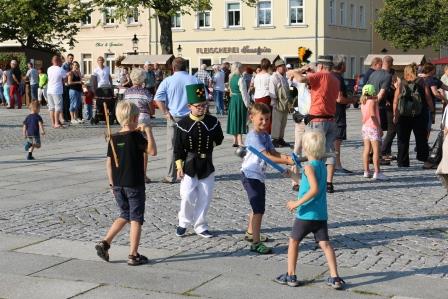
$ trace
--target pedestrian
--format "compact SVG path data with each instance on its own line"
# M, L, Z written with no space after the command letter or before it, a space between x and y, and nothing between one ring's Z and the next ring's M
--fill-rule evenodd
M212 79L209 73L206 69L207 69L207 65L206 64L202 64L200 67L200 71L199 69L194 75L200 82L204 84L204 85L207 89L212 87L213 80Z
M83 93L82 86L83 82L82 81L82 75L80 71L80 67L78 62L74 61L72 64L72 68L68 75L68 80L67 84L69 89L70 107L69 109L70 111L71 124L75 124L74 125L83 123L85 122L78 117L78 112L81 105L82 107L82 91Z
M41 148L41 143L40 134L45 135L45 132L42 118L39 114L40 110L40 103L37 101L32 101L29 107L31 112L25 119L23 123L23 135L26 140L24 150L28 152L27 156L27 160L34 160L33 153L34 149Z
M2 74L3 88L3 94L6 106L8 107L6 108L10 107L10 92L9 81L10 73L10 69L7 64Z
M92 90L91 85L88 83L83 86L83 90L85 113L85 118L89 121L92 119L93 115L93 104L94 94Z
M164 78L164 74L162 70L160 68L158 63L154 63L154 70L153 70L155 77L155 92L156 92L160 84L163 80Z
M141 265L149 262L147 257L139 254L138 249L141 233L141 227L144 221L145 203L146 199L143 166L144 153L151 155L156 155L156 146L150 126L145 129L146 140L143 136L142 132L138 130L138 123L139 111L137 106L128 101L119 101L116 110L116 115L121 127L120 132L111 136L108 144L107 157L107 173L110 187L120 211L120 215L114 222L108 231L104 239L96 244L95 247L98 256L105 261L109 261L109 250L112 242L115 237L123 228L128 223L130 223L130 249L127 264L131 266ZM114 155L114 151L113 146L116 152L116 158ZM116 161L119 166L116 166Z
M52 59L52 66L48 68L47 73L48 77L47 98L47 104L50 115L51 124L53 128L63 128L62 124L63 100L63 94L64 80L67 74L61 67L61 58L55 54Z
M230 76L229 87L230 87L231 97L228 110L227 134L233 135L233 147L238 147L243 146L243 140L242 135L247 133L247 110L250 104L250 101L242 74L243 69L241 63L236 62L232 64L232 72Z
M242 174L242 184L247 193L252 211L249 216L248 227L244 238L251 243L250 250L259 254L268 254L272 252L272 248L266 246L264 242L268 241L267 237L260 234L261 230L262 219L265 212L266 193L265 178L266 162L250 151L248 151L244 157L241 170ZM246 137L245 146L251 146L276 163L293 165L293 162L289 156L276 151L272 143L270 136L267 132L270 118L270 109L265 103L255 103L250 110L250 117L253 127Z
M45 102L48 102L47 97L48 75L47 77L47 75L42 67L41 66L38 70L39 77L38 82L38 98L37 98L40 104L42 105L42 101L45 100Z
M65 123L66 122L70 122L71 118L70 107L70 89L68 85L68 74L71 70L72 68L72 64L74 60L74 55L70 53L69 53L66 58L65 62L62 65L62 69L66 72L65 76L63 88L63 111L61 115Z
M296 268L298 256L299 244L308 234L313 233L315 242L319 244L325 255L329 269L330 276L326 281L327 284L335 289L342 289L345 283L338 273L335 252L329 240L327 219L328 220L326 189L327 170L323 159L325 156L325 137L321 132L313 131L304 133L303 140L303 151L308 158L308 162L304 167L302 174L302 178L297 200L287 202L287 209L295 214L295 218L291 234L289 239L288 254L288 267L286 274L282 274L274 279L277 283L294 287L299 285L296 273Z
M205 238L210 238L214 235L210 232L206 217L213 194L214 182L215 177L214 173L215 169L213 165L212 154L214 147L220 145L224 138L220 123L216 117L206 113L207 103L205 85L201 83L186 86L186 90L190 114L182 118L177 124L174 152L176 162L177 176L181 180L180 187L181 204L178 216L179 220L179 224L176 230L176 235L180 237L185 235L187 227L192 225L196 234Z
M215 104L216 112L215 110L216 115L224 115L225 113L224 105L225 79L225 75L223 71L219 68L219 65L215 65L213 66L214 74L212 79L213 85L213 97Z
M269 89L271 76L270 74L271 62L266 57L261 60L260 66L261 70L256 74L253 81L254 91L254 99L255 103L263 103L269 106L272 113L271 99ZM270 135L272 124L272 120L270 120L268 126L267 131Z
M175 183L177 180L177 173L175 164L173 148L175 140L176 124L181 118L189 113L187 97L185 86L188 85L200 83L198 79L187 72L187 62L181 57L177 57L172 61L173 75L163 80L158 89L155 96L155 100L160 110L167 120L167 148L166 152L167 156L167 174L163 180L164 183Z
M95 97L108 98L113 98L112 79L110 69L108 66L104 65L104 57L100 56L97 58L97 62L98 66L95 69L92 74L93 80L93 89Z
M8 75L7 82L9 87L10 105L6 108L9 109L13 109L15 108L15 104L17 101L17 106L20 110L22 106L22 97L20 91L20 85L22 81L22 74L18 66L18 64L17 60L11 60L10 64L11 68L7 74Z
M153 65L148 61L146 61L144 65L144 69L146 73L145 86L151 96L151 100L154 97L155 93L156 78L153 69ZM151 104L149 112L150 112L150 118L154 118L155 110L154 106Z
M381 57L374 57L371 62L371 66L369 68L363 75L363 81L360 85L364 85L368 83L370 76L373 72L377 71L382 69L382 65L383 61Z
M130 76L128 67L124 66L122 69L122 72L120 72L119 79L121 87L128 88L132 86L132 82Z
M369 165L370 153L373 152L373 161L374 169L373 180L385 180L389 179L380 170L381 143L383 132L380 121L379 105L376 91L374 85L370 84L363 85L362 95L360 99L361 104L362 122L362 136L364 144L363 154L363 158L364 178L371 178L372 176L370 172Z
M136 68L131 71L130 76L133 86L127 89L124 94L124 100L128 100L137 106L139 110L138 124L143 128L143 132L147 127L151 127L151 119L150 114L153 98L149 90L144 87L147 76L147 71L140 69ZM151 181L147 174L148 155L145 152L144 157L144 177L145 183L150 183Z
M31 94L31 100L38 100L38 99L39 77L38 72L34 67L33 63L31 62L30 62L26 65L28 65L28 70L26 74L26 79L29 81Z
M0 106L6 106L6 101L4 97L3 83L3 68L1 64L0 66Z
M286 71L285 62L281 59L277 59L274 64L275 70L276 70L271 76L269 80L269 92L271 100L272 112L272 125L271 136L274 147L290 147L290 144L284 140L285 129L290 108L293 106L293 100L290 95L289 83L286 77Z

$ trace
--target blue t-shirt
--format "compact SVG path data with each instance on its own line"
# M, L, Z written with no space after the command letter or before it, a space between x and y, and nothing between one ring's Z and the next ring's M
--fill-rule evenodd
M243 161L241 170L247 178L257 179L264 183L265 178L266 162L261 159L251 152L247 151ZM252 130L246 135L245 145L254 147L256 149L261 152L266 151L272 151L274 148L269 134L265 132L257 132Z
M326 189L326 185L327 171L326 166L324 162L319 160L313 160L308 162L313 168L316 178L318 185L318 193L316 196L300 206L297 210L296 217L301 220L327 220L328 218L327 210ZM308 179L303 171L300 187L298 194L299 200L305 194L309 191L310 187Z
M27 116L23 123L25 125L26 129L27 136L39 137L40 133L39 122L43 123L43 121L40 115L36 113L32 113Z

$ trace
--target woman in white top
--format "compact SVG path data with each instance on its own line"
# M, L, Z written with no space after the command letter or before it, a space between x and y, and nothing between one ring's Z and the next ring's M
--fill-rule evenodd
M271 99L269 90L270 76L269 72L271 65L269 59L263 58L260 65L261 70L255 77L253 81L254 89L255 87L254 99L256 103L259 102L267 104L272 110L271 103ZM271 124L269 124L268 129L268 133L271 134Z
M95 97L108 97L108 98L113 96L112 82L112 78L110 74L110 70L109 67L104 65L104 57L100 56L97 59L98 67L93 71L92 76L94 80L93 84L95 93Z

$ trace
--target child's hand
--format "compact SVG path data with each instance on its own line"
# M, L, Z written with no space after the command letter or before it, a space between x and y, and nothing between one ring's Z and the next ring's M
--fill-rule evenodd
M297 201L288 201L287 206L288 210L292 212L297 208Z
M300 177L299 171L297 167L295 166L291 166L290 171L290 176L292 180L296 183L299 183Z
M177 170L177 175L178 179L183 179L184 175L183 169L181 168Z

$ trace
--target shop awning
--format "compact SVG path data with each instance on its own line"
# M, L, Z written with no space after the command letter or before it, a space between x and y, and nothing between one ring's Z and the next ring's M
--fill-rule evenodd
M173 55L129 55L120 63L123 65L143 65L147 61L151 63L152 64L156 63L162 65L171 64L172 60L176 57Z
M391 56L393 59L393 65L398 66L405 66L410 64L415 63L419 65L426 62L425 56L423 55L397 55L377 54L369 54L364 61L364 65L371 65L373 58L378 57L382 58L386 56Z
M432 60L431 63L436 65L440 65L447 64L448 66L448 56L446 57L444 57L436 60Z
M227 57L224 61L230 63L239 62L244 65L259 65L262 59L265 58L269 59L271 63L274 63L277 59L281 59L279 55L242 55L234 54L236 55L231 55Z

